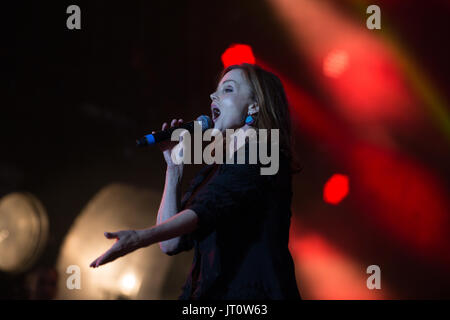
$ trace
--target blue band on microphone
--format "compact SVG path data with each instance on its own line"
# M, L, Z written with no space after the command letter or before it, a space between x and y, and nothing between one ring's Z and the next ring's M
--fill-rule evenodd
M155 139L153 135L154 134L149 134L145 136L145 137L147 141L148 145L151 145L155 143Z

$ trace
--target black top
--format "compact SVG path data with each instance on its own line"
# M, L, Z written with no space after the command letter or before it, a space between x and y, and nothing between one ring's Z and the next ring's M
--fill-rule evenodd
M179 299L301 299L296 284L294 265L288 247L292 192L291 177L287 160L281 154L278 173L274 175L260 175L261 164L214 164L205 166L193 179L181 202L181 209L192 209L198 216L198 227L194 232L182 236L178 248L169 254L175 254L194 247L195 251L192 267ZM248 156L248 143L246 145L246 156Z

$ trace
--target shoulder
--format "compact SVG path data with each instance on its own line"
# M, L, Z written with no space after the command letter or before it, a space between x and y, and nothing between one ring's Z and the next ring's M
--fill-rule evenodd
M228 163L223 163L220 167L219 172L229 174L240 175L257 178L258 177L263 180L272 180L279 176L290 177L291 173L290 161L286 155L281 151L272 153L271 152L262 155L259 151L259 147L252 150L248 143L239 150L235 152L233 160Z

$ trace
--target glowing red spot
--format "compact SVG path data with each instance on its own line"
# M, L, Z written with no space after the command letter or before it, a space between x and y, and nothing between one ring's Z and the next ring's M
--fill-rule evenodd
M338 174L334 174L325 184L323 197L325 202L332 204L338 204L344 198L347 196L349 189L349 180L346 175Z
M343 50L334 50L329 53L325 58L323 64L323 71L325 75L331 78L336 78L340 76L348 67L349 57L347 52Z
M221 59L223 64L225 68L231 65L244 63L255 64L255 58L252 51L251 47L247 45L241 44L232 45L222 54Z

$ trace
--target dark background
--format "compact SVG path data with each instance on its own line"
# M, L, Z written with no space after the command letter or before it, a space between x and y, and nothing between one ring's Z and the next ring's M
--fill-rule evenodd
M269 6L263 1L231 1L133 1L123 2L97 1L33 1L2 5L0 55L2 88L1 105L0 197L15 191L27 191L37 196L45 206L50 220L51 232L47 248L33 268L55 265L60 244L77 215L93 195L104 185L118 181L161 190L164 182L164 163L158 148L136 149L135 139L160 127L162 123L176 117L191 120L201 114L209 114L209 94L214 91L222 65L220 55L233 43L248 43L261 59L270 63L312 95L322 99L302 60L298 59L290 42ZM418 60L448 101L450 54L447 36L449 28L448 1L380 1L384 14L408 46L411 54ZM307 168L300 179L301 191L320 192L321 184L313 179L322 174L322 166L333 166L322 159L316 145L297 135L302 162ZM0 273L0 298L25 298L22 285L26 273L15 275ZM71 4L80 5L82 13L82 30L67 30L66 25L66 7ZM429 288L428 297L449 297L448 289L430 288L425 284L412 289L411 296ZM198 170L198 166L188 166L185 182ZM440 163L442 172L448 173L448 163ZM346 1L341 6L351 8Z

